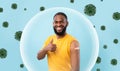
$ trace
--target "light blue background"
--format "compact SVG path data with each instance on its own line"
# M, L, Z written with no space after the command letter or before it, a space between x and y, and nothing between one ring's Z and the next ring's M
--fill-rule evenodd
M103 2L102 2L99 0L74 0L76 1L72 4L69 0L55 0L57 1L49 0L0 0L0 7L3 7L3 13L0 13L0 25L1 23L0 30L0 48L5 48L8 52L7 58L3 59L0 59L0 70L3 71L9 71L7 70L14 71L26 71L28 70L24 67L25 68L20 68L19 64L23 63L20 54L19 41L15 40L14 37L16 31L23 30L28 21L35 15L39 12L39 8L42 6L43 6L47 9L54 7L66 7L74 9L78 11L79 11L90 20L93 24L94 25L99 37L100 43L100 51L99 55L102 59L101 63L100 64L96 64L92 70L92 71L96 71L97 67L101 69L101 71L119 71L120 69L120 58L119 54L120 48L120 44L114 44L113 41L116 37L119 41L120 39L120 27L120 20L118 21L112 19L112 14L117 11L120 12L120 0L103 0ZM88 4L93 4L96 6L97 10L95 16L90 17L84 14L84 6ZM115 66L111 65L110 62L112 58L116 58L118 60L118 64ZM9 23L9 27L7 28L2 27L2 23L5 21L8 21ZM13 3L17 3L18 7L16 10L11 9L11 4ZM100 28L101 25L105 25L106 26L106 30L105 31L101 31ZM104 43L105 44L107 44L108 48L106 49L103 48ZM27 8L26 12L25 10L24 12L24 8Z

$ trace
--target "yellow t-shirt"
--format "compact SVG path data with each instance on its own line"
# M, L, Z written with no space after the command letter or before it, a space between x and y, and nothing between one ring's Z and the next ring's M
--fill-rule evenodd
M56 50L57 51L53 52L48 51L47 55L48 61L49 71L71 71L70 55L70 46L72 41L76 39L75 38L68 34L66 34L63 38L57 39L56 35L53 35L49 37L46 41L44 45L44 47L48 45L53 38L53 44L56 44Z

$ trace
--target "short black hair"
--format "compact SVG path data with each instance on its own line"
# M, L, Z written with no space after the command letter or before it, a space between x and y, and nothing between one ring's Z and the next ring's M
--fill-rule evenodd
M61 12L57 12L54 16L53 18L57 15L63 15L66 19L67 21L67 15L65 13Z

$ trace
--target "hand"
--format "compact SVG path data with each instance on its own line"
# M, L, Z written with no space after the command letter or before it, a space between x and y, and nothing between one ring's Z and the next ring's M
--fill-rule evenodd
M53 44L53 38L45 49L48 51L54 52L56 49L56 44Z

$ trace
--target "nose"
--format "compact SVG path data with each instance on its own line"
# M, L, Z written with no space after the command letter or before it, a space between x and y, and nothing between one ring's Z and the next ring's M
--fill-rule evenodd
M57 26L61 26L62 25L60 21L59 23L58 21Z

